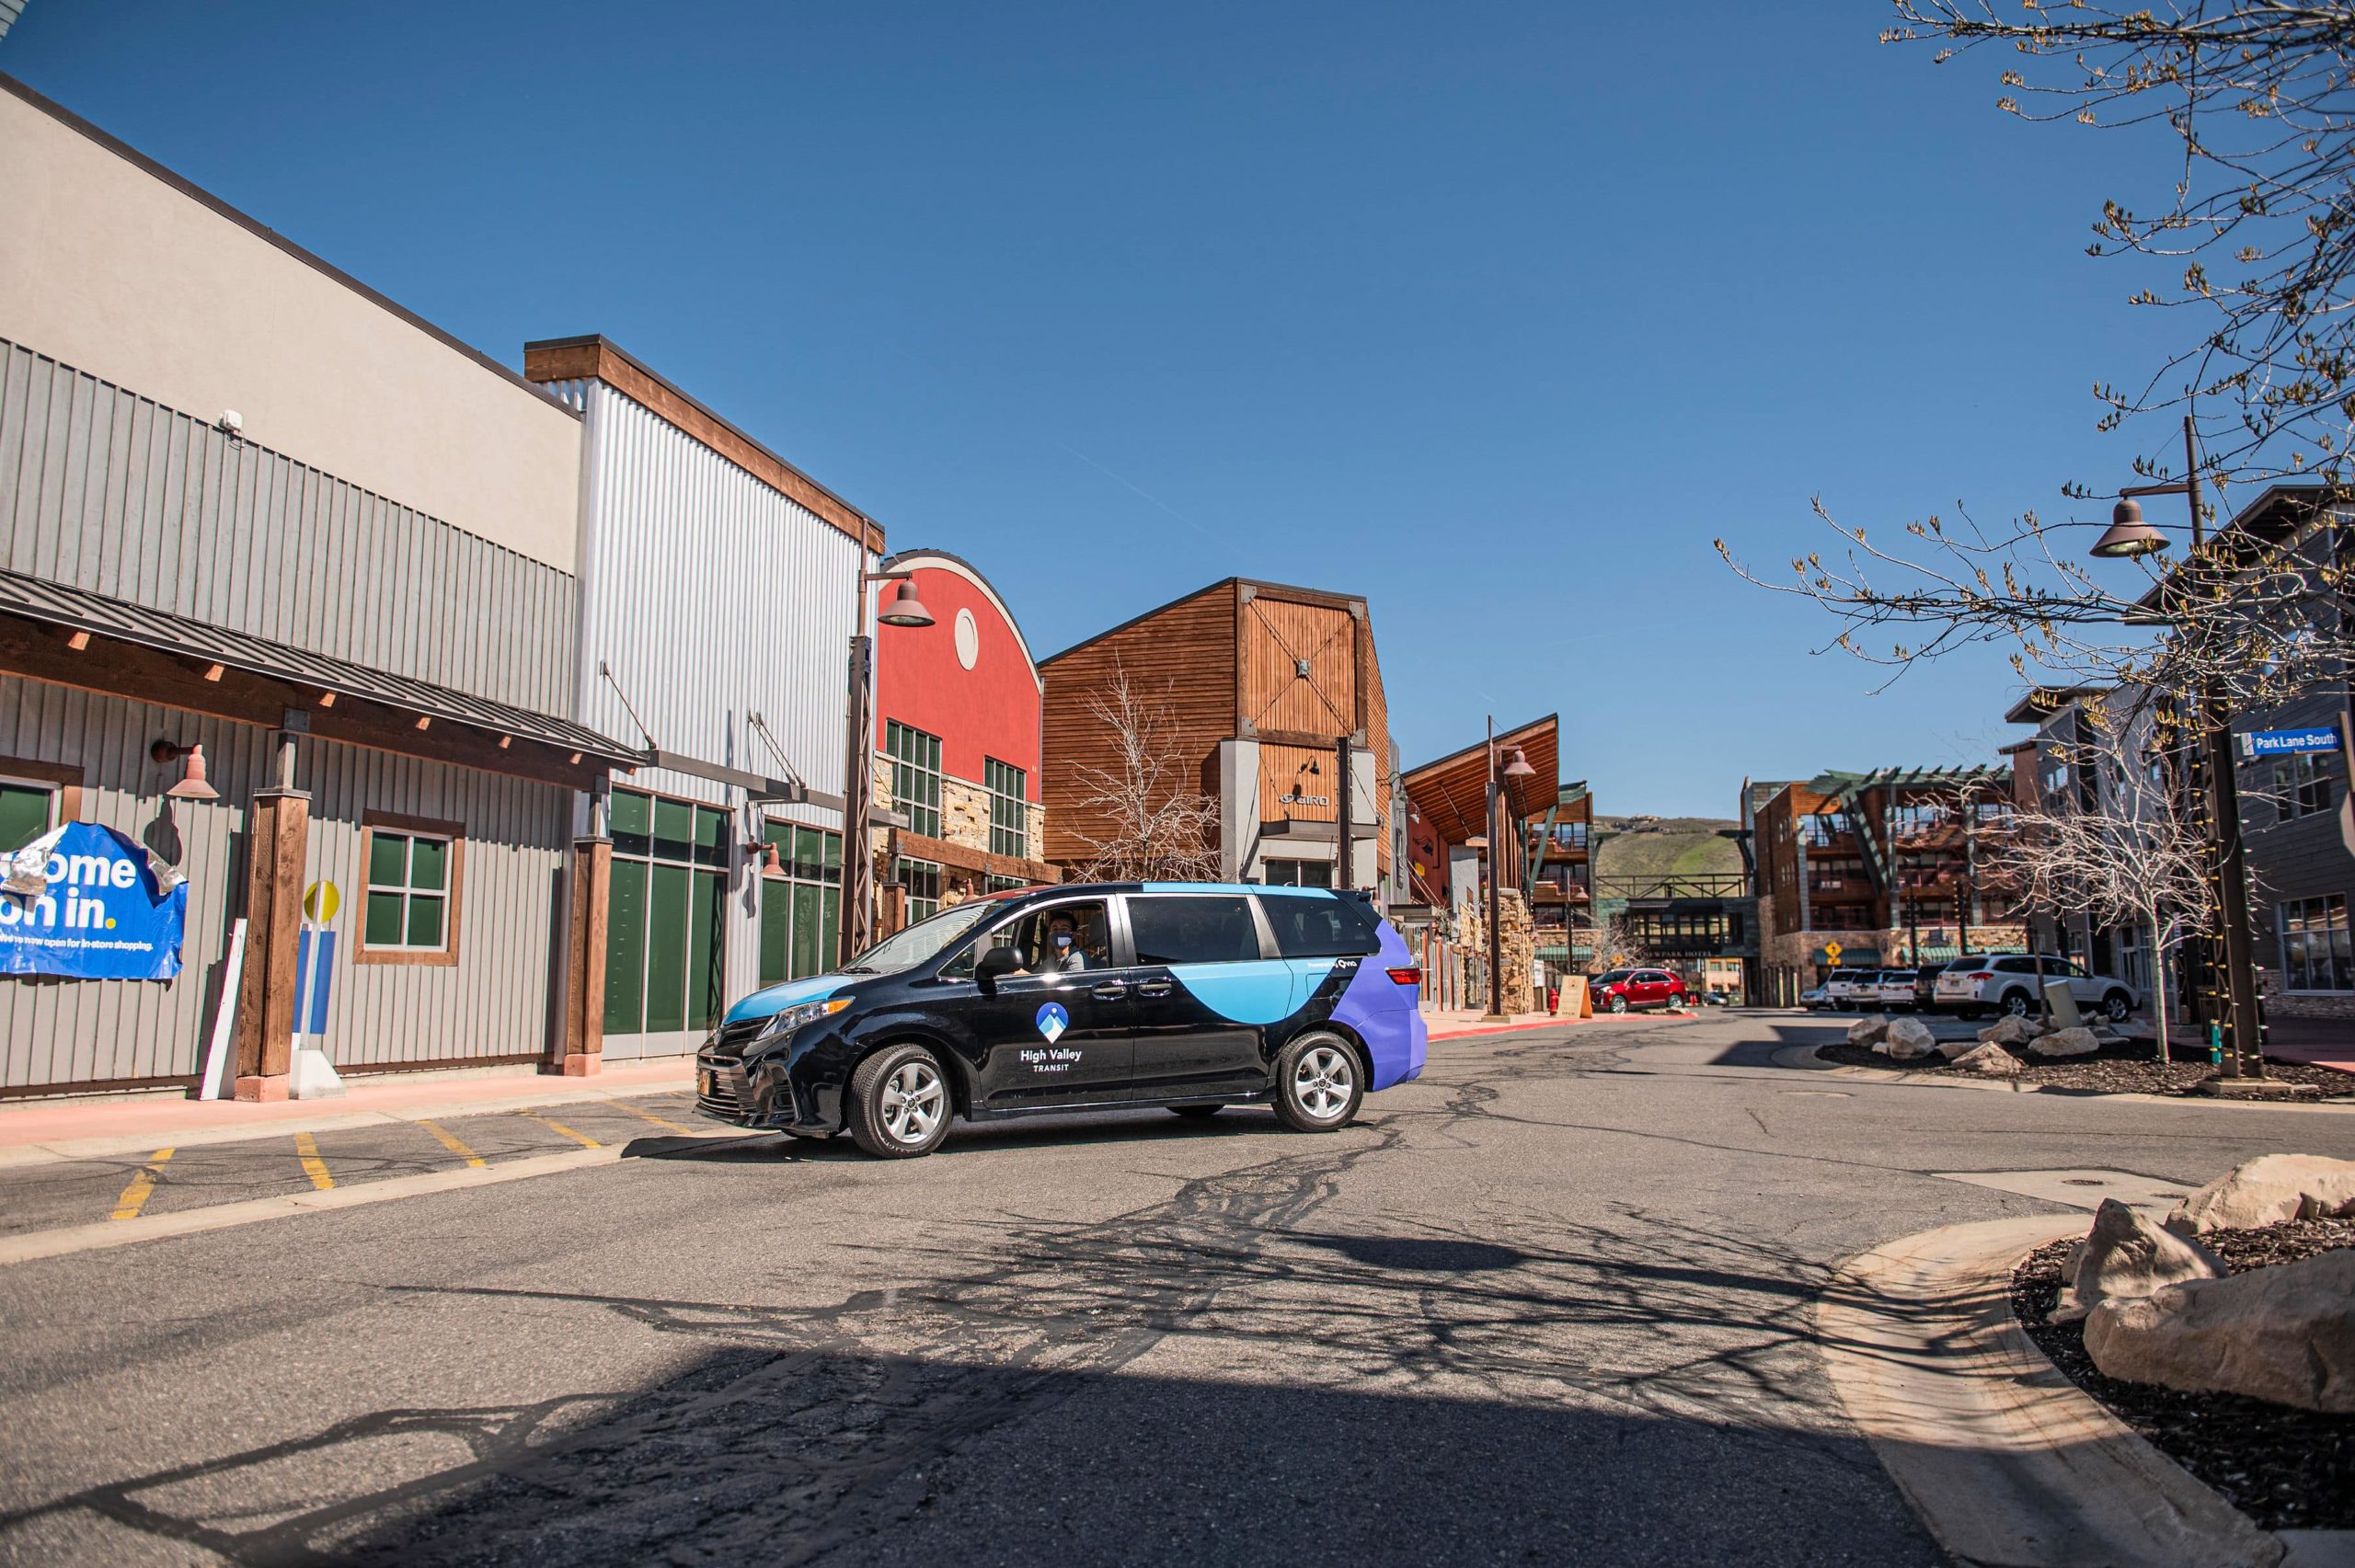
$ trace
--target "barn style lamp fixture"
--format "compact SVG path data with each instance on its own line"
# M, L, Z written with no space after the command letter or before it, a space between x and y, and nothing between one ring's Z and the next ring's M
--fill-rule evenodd
M936 624L936 618L921 601L912 580L902 576L890 601L879 612L878 620L883 625L912 628L930 626Z
M1523 752L1519 747L1508 748L1505 753L1506 761L1502 773L1503 777L1509 779L1523 779L1535 776L1535 770L1527 761Z
M2112 524L2091 548L2090 555L2102 558L2131 558L2169 549L2171 541L2165 532L2144 521L2136 495L2183 493L2185 486L2178 485L2163 486L2135 487L2125 491L2114 508Z
M187 765L181 779L166 792L167 798L199 801L217 800L219 793L207 783L205 761L201 744L179 746L167 739L157 739L148 750L152 761L158 764L167 764L185 759Z

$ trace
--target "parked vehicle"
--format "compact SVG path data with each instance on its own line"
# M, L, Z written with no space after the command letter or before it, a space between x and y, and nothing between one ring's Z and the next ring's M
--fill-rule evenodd
M1867 988L1878 986L1878 969L1835 969L1824 983L1823 991L1836 1011L1854 1011L1872 1004L1873 999L1858 994Z
M1199 1118L1234 1104L1268 1103L1288 1127L1329 1132L1350 1123L1365 1094L1420 1075L1428 1037L1418 1006L1421 974L1404 941L1361 893L1250 885L1122 883L1023 888L976 898L910 925L834 973L769 987L736 1001L697 1055L697 1112L709 1119L812 1139L847 1132L867 1154L890 1158L924 1156L942 1144L956 1116L972 1122L1038 1112L1156 1105Z
M1872 999L1883 1011L1892 1008L1910 1009L1914 1005L1916 979L1916 971L1910 969L1891 968L1880 970L1875 986L1870 988ZM1859 987L1860 1001L1866 988Z
M1810 1013L1833 1006L1827 994L1825 986L1819 985L1801 990L1798 999L1800 1007Z
M1918 1013L1934 1013L1942 1009L1936 988L1936 979L1948 968L1965 967L1976 962L1977 956L1970 956L1924 966L1916 971L1913 1005Z
M1595 1009L1621 1014L1632 1010L1683 1005L1688 994L1684 983L1673 974L1659 968L1642 967L1610 970L1590 983Z
M1936 977L1936 990L1940 1005L1969 1020L1993 1011L2023 1017L2041 1011L2036 990L2039 961L2045 980L2066 979L2070 995L2082 1012L2122 1023L2143 1000L2135 988L2113 977L2091 975L2083 967L2060 956L2013 953L1979 955L1949 966Z

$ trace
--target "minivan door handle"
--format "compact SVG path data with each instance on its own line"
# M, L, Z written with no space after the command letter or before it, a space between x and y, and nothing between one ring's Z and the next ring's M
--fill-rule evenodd
M1126 982L1115 980L1101 983L1092 988L1090 994L1094 999L1104 1001L1112 1001L1120 1000L1128 994L1129 988Z
M1142 998L1157 999L1168 996L1173 989L1173 981L1166 980L1142 981L1136 987L1137 994Z

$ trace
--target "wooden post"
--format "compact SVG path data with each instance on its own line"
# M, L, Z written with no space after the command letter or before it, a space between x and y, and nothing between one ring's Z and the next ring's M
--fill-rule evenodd
M282 788L256 792L250 809L247 895L247 948L237 999L235 1097L242 1101L273 1101L288 1099L294 1013L303 882L306 862L308 796L304 791Z
M605 996L612 841L602 836L585 836L574 841L568 878L568 933L562 1029L555 1057L542 1070L567 1076L592 1076L602 1070L603 1016Z
M876 941L896 934L907 925L908 892L905 884L894 881L882 885L880 922L875 933Z

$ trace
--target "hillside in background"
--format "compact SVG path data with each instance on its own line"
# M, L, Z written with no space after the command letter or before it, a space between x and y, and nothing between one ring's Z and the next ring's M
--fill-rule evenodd
M1620 881L1715 873L1740 874L1743 868L1740 849L1733 840L1717 835L1740 828L1737 820L1694 818L1602 817L1595 819L1594 876L1600 881Z

